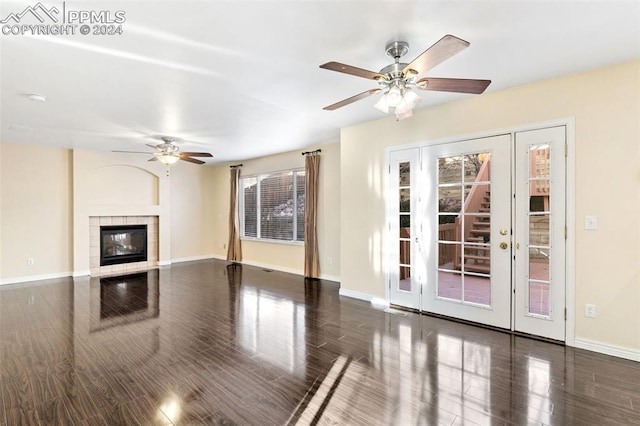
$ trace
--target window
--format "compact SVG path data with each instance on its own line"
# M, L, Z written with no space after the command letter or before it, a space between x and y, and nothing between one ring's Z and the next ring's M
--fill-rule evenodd
M305 176L305 170L290 170L288 171L265 174L255 176L241 177L240 214L242 221L242 238L300 242L304 241Z

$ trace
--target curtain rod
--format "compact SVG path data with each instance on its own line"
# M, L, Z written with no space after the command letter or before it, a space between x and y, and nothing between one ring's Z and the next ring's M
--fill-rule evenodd
M233 168L238 168L243 166L243 164L237 164L235 165L231 165L228 167Z
M302 152L302 154L303 156L308 155L316 154L321 152L321 149L318 149L314 151Z

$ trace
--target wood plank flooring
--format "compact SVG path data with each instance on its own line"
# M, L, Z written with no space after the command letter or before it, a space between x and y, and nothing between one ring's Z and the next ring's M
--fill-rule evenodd
M0 287L0 424L5 425L312 425L640 425L640 364L629 361L413 313L376 309L366 302L338 296L338 283L309 280L293 275L211 260L180 264L139 275L105 278L69 278Z

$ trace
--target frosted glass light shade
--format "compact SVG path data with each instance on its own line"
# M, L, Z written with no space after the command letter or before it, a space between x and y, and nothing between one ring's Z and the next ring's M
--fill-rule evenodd
M414 91L410 90L407 90L404 95L404 101L409 109L413 109L422 99L421 97L417 95Z
M158 156L158 160L164 164L167 165L171 165L175 163L179 160L179 156L178 155L168 154L163 154Z
M385 114L389 112L389 106L387 102L386 95L387 94L383 94L380 98L378 102L374 105L374 107Z
M395 86L389 90L385 96L386 96L388 105L391 107L397 107L402 102L403 98L402 92L401 92L400 88L399 88Z

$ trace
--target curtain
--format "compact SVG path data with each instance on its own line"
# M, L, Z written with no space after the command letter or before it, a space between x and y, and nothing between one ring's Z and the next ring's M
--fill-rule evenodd
M305 220L305 238L304 242L305 252L305 260L304 271L305 277L312 278L319 278L320 272L317 233L317 209L320 156L316 153L307 154L305 158Z
M242 258L240 235L240 228L238 194L239 188L240 168L230 168L230 200L229 223L229 236L227 256L227 261L237 262L241 262Z

